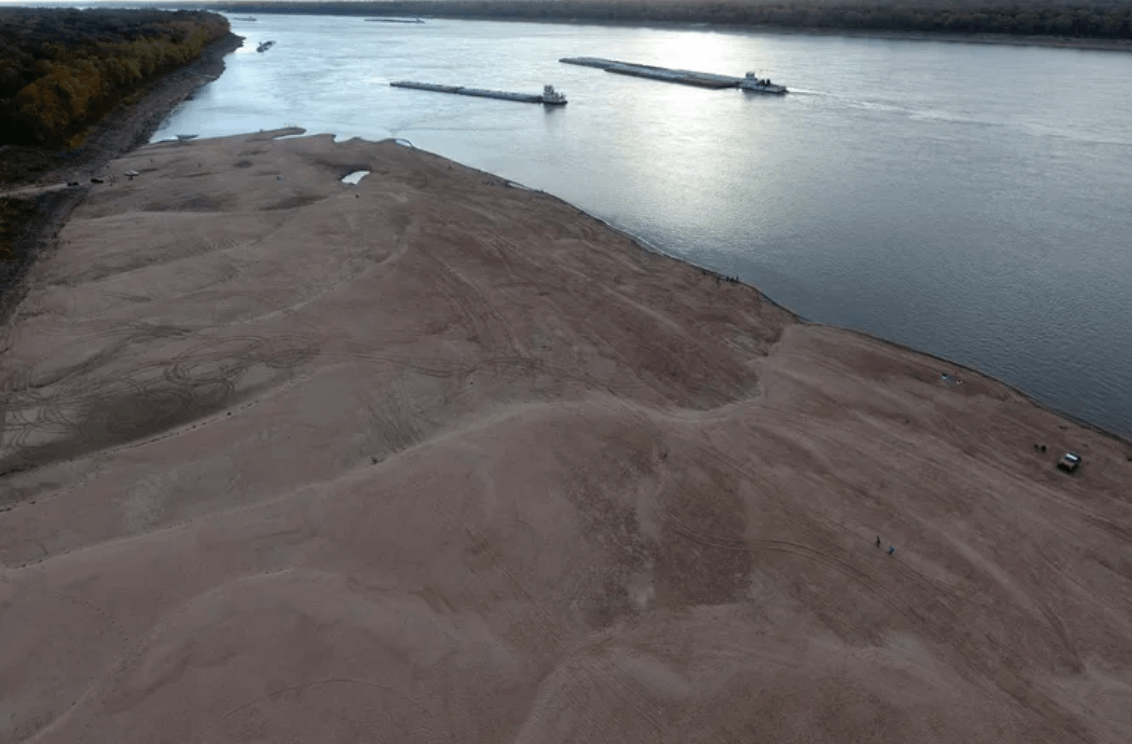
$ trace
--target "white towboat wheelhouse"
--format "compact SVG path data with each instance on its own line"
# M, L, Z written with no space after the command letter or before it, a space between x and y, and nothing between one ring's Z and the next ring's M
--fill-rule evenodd
M555 90L552 85L544 85L543 92L541 97L544 104L562 104L566 103L566 99L565 95Z
M760 92L779 94L784 94L788 90L783 86L775 84L768 78L759 78L755 72L747 72L745 76L740 82L739 87L745 90Z

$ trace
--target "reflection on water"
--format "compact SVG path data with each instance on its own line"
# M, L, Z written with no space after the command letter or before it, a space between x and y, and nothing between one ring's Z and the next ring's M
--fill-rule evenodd
M1072 50L689 30L437 20L421 25L365 23L361 18L262 16L257 23L232 23L249 40L228 61L228 72L172 115L155 139L188 132L211 136L293 125L349 137L409 139L414 145L559 196L677 255L751 282L807 318L858 328L990 371L1060 409L1132 435L1132 387L1121 377L1132 364L1132 257L1127 194L1132 193L1132 123L1132 55ZM736 75L753 70L793 89L783 99L667 84L557 63L564 56L595 56ZM571 99L563 109L390 88L396 78L535 93L551 83ZM256 54L257 41L277 40L270 52Z

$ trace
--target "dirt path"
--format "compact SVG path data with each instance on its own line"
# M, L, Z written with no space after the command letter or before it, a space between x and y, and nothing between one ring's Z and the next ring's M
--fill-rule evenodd
M17 198L21 199L33 197L67 188L68 183L56 183L49 185L26 186L4 190L0 190L0 199L7 198Z

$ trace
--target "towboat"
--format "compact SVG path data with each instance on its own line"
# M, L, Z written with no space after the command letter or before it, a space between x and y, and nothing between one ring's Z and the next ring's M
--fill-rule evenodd
M755 72L747 72L745 76L739 83L739 87L745 91L782 95L788 92L786 87L772 83L769 78L758 78Z

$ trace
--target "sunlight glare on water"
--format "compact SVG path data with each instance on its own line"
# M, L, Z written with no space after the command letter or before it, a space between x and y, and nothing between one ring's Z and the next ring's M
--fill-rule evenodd
M1112 52L691 29L430 20L420 25L365 23L362 18L260 15L257 23L232 22L234 31L248 37L223 76L173 113L154 139L181 133L215 136L294 125L347 138L404 138L419 147L559 196L668 252L750 282L807 318L860 329L988 371L1060 409L1116 431L1132 435L1132 387L1124 377L1132 366L1132 223L1127 199L1132 190L1132 55ZM565 56L593 56L740 76L750 69L792 88L781 98L668 84L558 63ZM553 83L571 102L561 109L389 87L399 78L534 93ZM279 43L264 54L254 49L267 38Z

